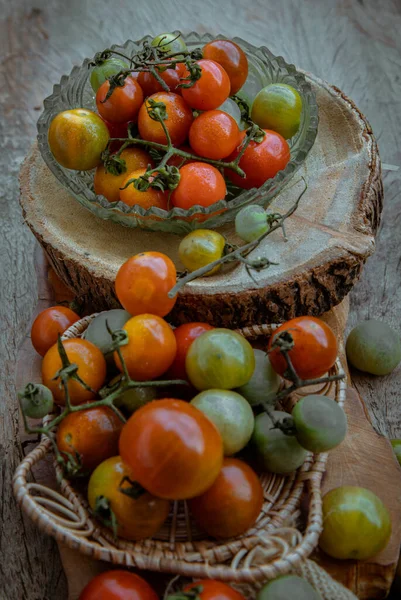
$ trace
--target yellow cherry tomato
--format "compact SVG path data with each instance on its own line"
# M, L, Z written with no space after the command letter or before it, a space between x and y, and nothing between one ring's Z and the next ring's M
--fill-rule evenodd
M205 229L199 229L190 233L183 238L179 246L179 256L186 269L191 272L203 267L222 257L226 242L224 237L216 231ZM204 275L207 276L214 274L219 270L220 266L219 264Z
M101 154L105 149L110 136L106 124L97 114L89 110L79 108L61 112L53 119L49 127L48 140L50 149L58 163L65 168L76 170L90 170L98 166L101 161Z
M126 165L126 170L119 175L115 175L107 171L103 164L97 167L94 178L94 189L96 194L102 195L111 202L115 202L120 200L120 189L127 178L128 174L141 168L145 168L149 165L153 168L153 162L149 154L143 149L133 147L129 147L122 151L120 158L124 160Z
M367 489L355 486L341 486L330 491L323 497L323 531L319 540L320 547L329 555L334 558L363 560L371 558L380 552L388 543L391 533L391 520L388 510L379 498L374 493Z

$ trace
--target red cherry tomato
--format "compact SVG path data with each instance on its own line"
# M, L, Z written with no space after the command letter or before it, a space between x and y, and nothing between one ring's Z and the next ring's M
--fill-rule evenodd
M170 92L159 92L149 97L141 107L138 118L138 127L141 137L145 140L163 144L168 142L161 123L151 118L148 113L150 106L150 100L163 103L166 108L167 118L164 122L174 146L180 146L186 139L193 120L193 115L191 110L187 104L180 95Z
M246 56L242 49L235 43L229 40L214 40L205 45L203 49L203 58L212 60L220 64L225 70L229 77L231 85L231 90L230 95L236 94L246 81L248 73L248 61Z
M176 328L174 332L177 344L177 351L175 359L168 372L171 379L187 379L187 374L185 366L186 357L190 346L194 340L206 331L213 329L213 327L206 323L197 323L190 323L184 324Z
M224 112L219 110L211 110L203 113L196 118L192 124L189 133L189 138L190 144L193 149L199 156L217 160L223 159L232 153L235 149L239 142L240 136L240 131L236 122L231 116Z
M187 104L193 108L199 110L210 110L218 108L230 95L230 80L225 70L216 61L202 59L197 62L202 70L201 77L189 88L182 87L182 95ZM184 78L190 76L187 70L183 74Z
M177 275L175 266L171 259L162 253L149 251L138 254L127 260L118 271L115 283L116 294L123 307L133 316L145 313L149 313L163 317L169 313L173 308L177 298L169 298L168 293L175 284Z
M173 155L167 162L168 165L173 166L180 168L186 164L190 163L191 162L195 162L194 160L190 159L186 159L179 155ZM192 148L188 145L183 145L178 148L190 154L196 154Z
M245 462L232 458L225 458L220 473L212 485L203 494L191 499L188 503L192 514L197 523L211 536L218 538L229 538L243 534L254 525L261 510L263 502L263 488L257 475Z
M152 73L148 72L140 72L138 78L138 82L142 89L145 96L149 96L158 92L163 92L165 91L160 82L156 79ZM177 71L173 69L167 69L164 71L158 73L162 79L168 86L170 91L173 92L179 93L180 88L176 89L180 82L180 77Z
M158 596L151 586L141 577L131 572L120 570L112 570L100 574L90 581L79 596L79 600L158 600Z
M31 341L36 351L42 356L57 342L58 334L62 335L71 325L81 318L77 314L67 307L61 306L55 306L43 310L36 318L33 323L31 330Z
M325 374L334 364L338 353L338 346L336 336L330 327L325 323L317 318L305 316L292 319L279 327L274 333L270 339L268 347L269 351L269 359L275 371L283 377L287 368L287 363L284 357L277 347L272 349L275 340L280 333L286 331L290 332L294 342L294 346L288 353L295 370L301 379L311 379L318 378Z
M210 580L204 580L196 581L188 585L184 588L184 592L188 592L196 588L200 588L201 590L197 596L201 600L245 600L245 597L233 588L222 582L208 579Z
M96 94L96 104L99 113L104 120L114 123L125 123L129 121L136 121L139 110L143 102L143 90L134 78L128 76L123 86L117 86L114 90L110 97L106 100L107 94L110 88L110 82L107 80L101 85Z
M180 170L180 180L178 185L171 195L171 201L172 205L184 209L188 209L196 205L207 207L225 198L226 194L226 185L223 177L219 171L211 165L201 162L192 162L183 166Z
M279 134L273 131L265 130L265 136L262 142L251 141L240 160L239 165L246 175L244 179L238 174L227 168L227 175L235 185L245 189L250 189L254 187L259 187L267 180L274 177L277 173L285 168L290 159L290 149L286 140ZM240 151L241 142L236 150L226 159L227 162L234 160ZM246 133L242 133L241 143Z
M137 410L124 425L120 438L119 448L121 459L131 467L134 478L148 491L157 497L169 499L187 499L202 493L212 485L219 473L222 464L223 446L221 435L215 426L202 412L186 402L174 399L164 399L151 402Z

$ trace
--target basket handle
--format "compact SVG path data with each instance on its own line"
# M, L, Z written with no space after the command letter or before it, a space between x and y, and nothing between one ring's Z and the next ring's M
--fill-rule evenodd
M63 529L80 536L89 536L93 533L94 527L88 519L86 513L78 503L74 503L58 492L51 488L35 482L29 482L28 477L35 465L42 460L51 449L51 441L47 438L43 437L39 445L24 458L16 470L13 479L13 489L15 497L20 507L49 534L57 530Z

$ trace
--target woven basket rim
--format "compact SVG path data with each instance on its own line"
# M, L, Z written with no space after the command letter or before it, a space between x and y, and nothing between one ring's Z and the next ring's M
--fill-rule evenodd
M178 502L173 503L172 522L172 534L168 540L150 539L132 542L118 538L114 540L112 534L89 514L86 500L63 475L59 466L55 465L61 493L27 480L32 467L51 451L51 442L44 437L39 444L18 466L13 479L14 493L20 506L39 527L58 541L96 559L122 565L157 571L171 572L194 577L208 577L222 580L253 583L257 581L269 579L291 572L307 559L317 545L322 528L322 509L321 482L327 459L327 453L315 455L309 453L303 466L290 476L266 476L266 480L280 487L279 496L284 489L285 502L277 505L267 500L267 513L274 513L266 525L258 526L264 519L260 516L256 526L240 537L222 541L211 540L175 541L175 530L178 511ZM306 528L302 534L293 527L286 525L286 520L297 513L302 495L305 489L308 493L309 502ZM256 325L235 331L250 339L269 335L279 325ZM94 313L77 321L63 334L62 339L81 336L91 321L100 313ZM342 380L335 383L337 401L342 407L345 400L346 382ZM335 367L337 372L344 373L338 358Z

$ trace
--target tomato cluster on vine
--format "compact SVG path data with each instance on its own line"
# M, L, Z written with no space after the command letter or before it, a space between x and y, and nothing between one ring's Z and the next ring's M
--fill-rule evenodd
M251 104L242 96L238 96L248 77L248 59L241 47L231 40L215 40L194 51L188 50L181 36L163 34L144 46L142 51L130 57L113 50L107 50L97 55L93 64L90 80L94 92L98 114L86 109L71 109L58 114L50 124L48 137L50 149L58 162L65 168L81 170L96 169L94 177L94 191L112 203L120 201L129 206L147 210L153 207L167 211L173 207L189 209L195 206L207 208L227 197L226 180L238 188L247 189L258 187L284 169L290 159L290 148L286 139L294 135L299 128L303 102L297 90L285 84L269 84L256 96L251 118ZM241 113L236 102L243 108Z

